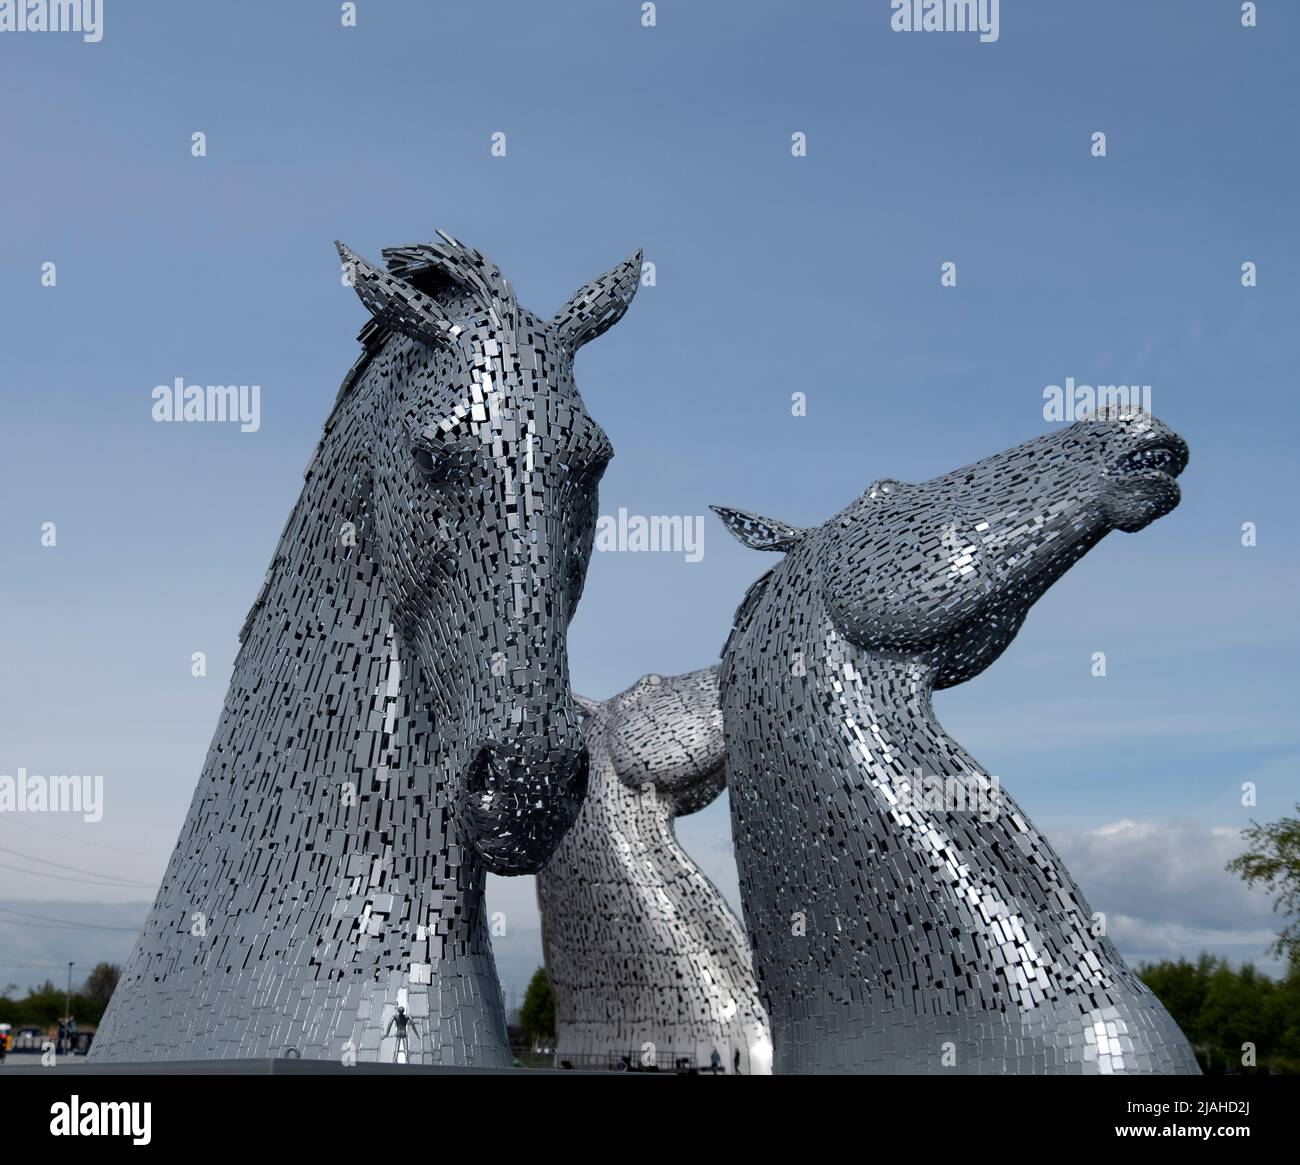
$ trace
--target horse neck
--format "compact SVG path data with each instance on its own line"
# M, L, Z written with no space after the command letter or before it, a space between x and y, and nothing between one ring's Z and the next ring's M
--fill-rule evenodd
M575 823L561 841L541 877L557 889L566 884L590 882L596 869L607 871L595 880L619 897L619 887L638 885L642 877L637 873L653 866L661 875L692 867L674 833L675 803L667 793L625 785L614 765L608 733L613 725L599 712L587 720L583 728L590 764L587 792Z
M364 546L364 501L357 480L347 473L311 472L282 536L265 583L246 625L217 738L227 744L234 738L254 763L234 777L261 798L292 803L292 812L275 812L272 828L286 836L267 839L294 845L313 819L327 822L344 835L338 880L362 876L350 899L363 900L368 882L373 892L404 894L410 900L412 925L448 931L442 958L488 947L482 916L483 875L468 848L460 844L449 800L456 741L433 721L425 676L412 648L396 632L378 566L342 536L344 521L357 523L357 542ZM233 764L228 751L214 746L204 770L209 777ZM340 493L339 481L355 494Z
M732 983L737 1000L752 994L749 948L742 928L715 886L685 852L675 834L676 802L670 794L627 786L615 770L607 734L612 727L599 712L583 726L590 757L588 793L576 820L537 879L545 958L557 997L557 1007L562 1025L600 1011L591 1001L599 997L609 1015L621 1015L627 1007L628 959L662 960L665 951L692 964L695 974L703 966L714 984Z
M767 708L804 707L819 724L810 737L786 744L789 769L815 785L809 792L809 804L851 802L851 810L829 813L814 826L832 836L832 851L856 853L884 845L895 868L892 910L936 922L926 941L948 949L963 965L972 958L963 941L973 927L981 957L1008 981L1009 995L1017 998L1047 978L1097 986L1132 977L1109 940L1097 931L1087 903L1053 848L999 785L991 821L976 808L982 783L986 796L993 779L938 722L931 705L933 676L918 664L871 655L842 638L829 618L814 576L813 585L779 585L780 600L760 614L770 646L763 651L784 653L794 644L805 650L805 676L782 663L764 670L775 692L764 700ZM829 887L828 907L849 920L863 899L855 878L875 875L854 873L854 863L836 863L843 885ZM967 794L967 802L956 808L923 796L949 777ZM769 723L764 738L772 745L784 738L780 726Z

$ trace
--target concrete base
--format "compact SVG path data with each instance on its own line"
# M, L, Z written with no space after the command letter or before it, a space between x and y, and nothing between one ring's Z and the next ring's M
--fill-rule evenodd
M228 1075L284 1076L355 1075L364 1076L445 1075L526 1075L569 1076L607 1075L610 1073L538 1069L479 1067L432 1066L362 1062L350 1067L340 1062L291 1058L234 1059L203 1061L170 1061L99 1063L87 1062L82 1058L60 1058L54 1068L41 1066L39 1056L16 1056L11 1053L0 1069L0 1075L117 1076Z

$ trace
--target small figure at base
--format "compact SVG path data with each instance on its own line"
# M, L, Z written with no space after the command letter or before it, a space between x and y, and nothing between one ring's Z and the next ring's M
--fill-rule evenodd
M409 1062L409 1049L407 1031L408 1025L413 1033L418 1036L418 1029L413 1018L407 1015L404 1007L398 1006L395 1014L389 1021L384 1033L386 1039L396 1024L397 1030L393 1062ZM399 1061L399 1053L406 1057Z

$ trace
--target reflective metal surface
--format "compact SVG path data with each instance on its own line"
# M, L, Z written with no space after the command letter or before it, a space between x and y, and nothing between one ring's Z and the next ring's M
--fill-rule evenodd
M731 531L751 548L784 551L787 557L749 589L724 652L721 680L734 834L745 915L780 1072L939 1073L1196 1073L1192 1049L1167 1013L1124 962L1049 843L1000 787L940 725L931 707L931 692L978 676L1013 640L1034 601L1110 530L1137 531L1175 507L1188 450L1176 433L1141 412L1109 411L919 485L882 480L822 526L805 530L735 510L717 510Z
M640 254L584 287L548 322L520 307L498 269L480 253L443 235L441 242L385 250L386 272L339 248L355 289L374 317L359 336L365 351L345 380L246 627L220 721L162 886L93 1044L93 1061L272 1057L292 1048L306 1058L508 1065L503 1009L483 913L484 872L527 874L542 866L576 815L586 784L588 759L568 684L565 631L582 589L595 526L598 482L612 448L583 405L571 375L575 351L619 319L639 286ZM401 1049L391 1024L400 1007L414 1021Z
M685 1065L709 1070L715 1055L725 1073L770 1073L771 1047L766 1015L758 998L746 935L720 893L678 844L673 821L711 804L726 786L716 667L673 677L646 676L622 693L600 703L576 697L586 713L584 730L592 761L589 792L577 820L537 879L546 964L555 999L558 1063L609 1068L627 1056L633 1065L670 1069Z

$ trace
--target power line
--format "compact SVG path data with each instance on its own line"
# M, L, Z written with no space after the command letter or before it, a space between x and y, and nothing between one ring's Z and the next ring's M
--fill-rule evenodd
M37 920L46 925L60 925L91 929L125 931L133 932L139 929L135 927L114 927L97 924L74 922L67 920L52 920L41 916L13 910L9 908L0 907L0 913L10 914L21 918Z
M59 869L88 874L98 878L110 878L117 880L116 876L103 874L99 871L87 869L59 863L43 857L28 854L0 846L0 852L6 853L29 860L36 861ZM139 885L148 885L148 883L135 883Z
M117 888L138 887L150 889L157 889L154 885L147 883L127 881L93 881L89 879L70 877L22 868L0 863L0 868L12 870L29 875L59 880L75 882L95 886Z
M39 827L29 822L20 820L11 814L4 814L0 816L0 821L30 829L38 833L63 840L75 844L91 846L132 855L165 860L169 855L154 852L142 851L84 839Z
M67 924L38 922L30 921L19 921L7 919L0 919L0 926L13 926L22 928L23 931L33 928L60 928ZM102 928L105 929L115 929L113 928Z
M0 907L0 913L13 915L20 918L37 920L37 925L48 926L62 926L86 929L135 933L140 928L132 927L117 927L60 920L47 919L42 916L35 915Z

